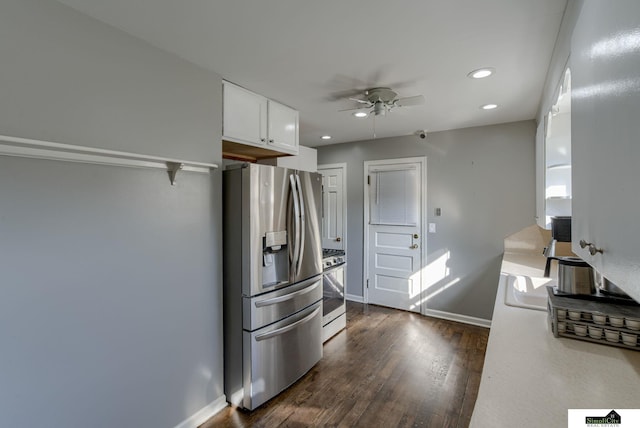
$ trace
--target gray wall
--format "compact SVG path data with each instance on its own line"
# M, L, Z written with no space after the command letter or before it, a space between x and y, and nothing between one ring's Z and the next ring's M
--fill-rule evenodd
M0 426L103 427L172 427L223 395L220 172L210 176L184 172L173 187L164 171L4 157L0 157L0 340ZM40 0L4 0L0 17L0 134L209 162L221 161L221 78L52 1Z
M348 216L348 244L347 293L357 296L363 296L363 241L364 161L427 155L428 222L437 223L437 234L427 234L428 264L449 251L448 266L451 274L434 285L429 294L456 278L460 281L436 295L426 303L429 309L487 319L491 319L499 274L504 237L534 223L535 205L534 145L535 127L533 120L506 124L432 133L424 141L416 136L409 136L318 147L318 164L347 162ZM434 217L435 207L442 208L442 216Z
M58 3L44 0L3 0L0 16L0 56L2 63L0 94L0 131L5 135L187 159L213 163L221 156L214 148L219 141L214 132L219 126L221 84L216 75L168 54L124 33Z

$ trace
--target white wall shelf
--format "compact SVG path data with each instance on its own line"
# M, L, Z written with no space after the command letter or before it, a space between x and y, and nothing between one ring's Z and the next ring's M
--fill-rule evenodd
M162 169L168 171L171 183L175 185L177 172L182 171L209 174L210 170L218 168L216 164L196 162L127 152L102 149L37 140L6 136L0 136L0 156L11 156L73 162L129 167Z

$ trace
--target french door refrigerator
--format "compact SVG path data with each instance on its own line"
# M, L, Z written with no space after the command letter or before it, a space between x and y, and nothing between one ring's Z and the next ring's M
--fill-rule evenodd
M225 395L231 404L253 410L295 382L322 358L322 256L320 226L321 216L321 178L319 174L259 164L241 164L223 171L223 234Z

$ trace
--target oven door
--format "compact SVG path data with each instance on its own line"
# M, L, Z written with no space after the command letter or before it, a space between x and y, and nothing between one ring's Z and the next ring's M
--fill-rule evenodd
M325 325L345 312L344 265L340 265L327 270L323 275L323 316L322 323Z

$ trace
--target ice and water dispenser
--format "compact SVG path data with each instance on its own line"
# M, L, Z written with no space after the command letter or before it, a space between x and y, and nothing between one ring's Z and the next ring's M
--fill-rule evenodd
M263 271L262 273L263 287L289 282L289 265L290 267L287 243L287 231L277 231L275 232L267 232L263 238Z

